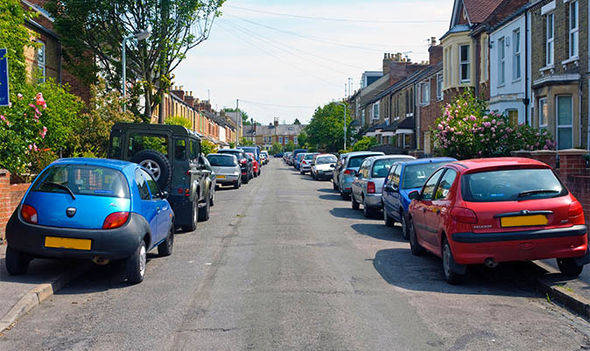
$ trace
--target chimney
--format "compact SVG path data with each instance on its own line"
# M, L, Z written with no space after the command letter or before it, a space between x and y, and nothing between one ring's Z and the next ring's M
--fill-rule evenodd
M170 92L172 93L182 100L184 100L185 92L182 90L177 88L180 88L176 86L175 89Z
M431 37L430 40L430 47L435 46L437 45L437 41L436 37Z
M277 128L279 124L279 122L278 118L274 118L274 124L275 128Z
M388 75L390 71L391 67L391 63L393 59L393 55L390 53L384 53L383 63L382 67L383 75Z
M432 37L430 40L430 46L428 50L429 52L429 61L430 65L435 65L442 61L443 59L443 49L441 45L437 45L436 37Z

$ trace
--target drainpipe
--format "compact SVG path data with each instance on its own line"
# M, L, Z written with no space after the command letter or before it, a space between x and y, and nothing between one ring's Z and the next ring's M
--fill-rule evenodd
M528 8L524 11L525 23L525 80L525 91L523 101L525 108L525 124L529 126L529 106L530 102L529 95L529 47L528 12Z

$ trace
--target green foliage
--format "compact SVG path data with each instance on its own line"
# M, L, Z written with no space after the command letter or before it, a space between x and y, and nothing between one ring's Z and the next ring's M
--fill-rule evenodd
M233 148L231 149L235 148L236 144L235 146L235 142L228 142L230 148Z
M272 155L274 155L282 152L283 150L283 148L281 144L277 143L273 143L269 152Z
M201 150L202 152L205 156L211 153L216 153L218 148L217 145L209 141L210 140L203 139L201 142Z
M377 140L375 137L371 137L365 136L359 140L353 145L352 150L353 151L366 151L370 150L370 148L377 145Z
M434 149L437 154L463 159L478 157L509 156L511 151L521 150L554 149L555 145L550 135L546 130L540 131L526 125L513 125L507 116L487 111L487 106L485 101L475 97L471 91L467 91L455 101L445 107L443 115L436 120L435 128L431 131L434 143Z
M294 143L292 142L294 141L289 140L289 142L285 145L284 150L287 151L291 151L295 150L296 147Z
M304 146L307 144L308 138L307 134L304 132L306 131L302 131L298 136L298 145L303 147Z
M190 120L184 117L180 116L172 116L174 117L170 117L164 122L168 125L179 125L184 127L191 131L192 127L192 124Z
M251 139L244 137L243 136L240 140L240 146L251 146L255 145L254 143Z
M301 125L301 122L297 119L299 118L295 118L294 122L292 123L295 125Z
M308 126L306 126L305 131L308 137L307 143L310 145L316 145L318 148L327 152L334 152L342 147L344 135L343 126L343 121L344 107L338 103L333 102L321 107L317 108ZM351 119L348 112L347 115L346 125L349 126ZM347 126L347 138L353 133Z

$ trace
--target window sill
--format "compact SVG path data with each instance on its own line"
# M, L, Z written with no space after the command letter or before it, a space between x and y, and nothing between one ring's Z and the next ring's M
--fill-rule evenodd
M498 88L504 88L505 87L505 83L500 83L502 84L498 84L497 87Z
M553 64L552 65L548 65L539 69L539 71L543 73L543 72L551 70L555 70L553 69L555 68Z
M577 67L579 64L579 56L574 56L561 62L562 65L565 66L568 64L573 63L575 63Z

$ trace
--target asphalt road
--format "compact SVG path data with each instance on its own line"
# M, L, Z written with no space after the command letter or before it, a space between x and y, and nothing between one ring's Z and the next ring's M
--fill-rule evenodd
M539 273L529 264L507 265L495 270L477 269L463 286L451 286L442 280L440 260L432 256L412 257L407 243L401 239L399 227L391 229L384 226L382 220L366 219L332 191L331 182L317 182L298 174L275 159L262 170L262 176L239 190L218 190L210 221L199 224L196 232L177 235L174 254L166 258L150 257L145 282L127 287L115 267L96 267L84 277L69 285L21 320L0 338L0 350L341 350L578 350L590 347L590 324L551 303L535 291L532 277Z

